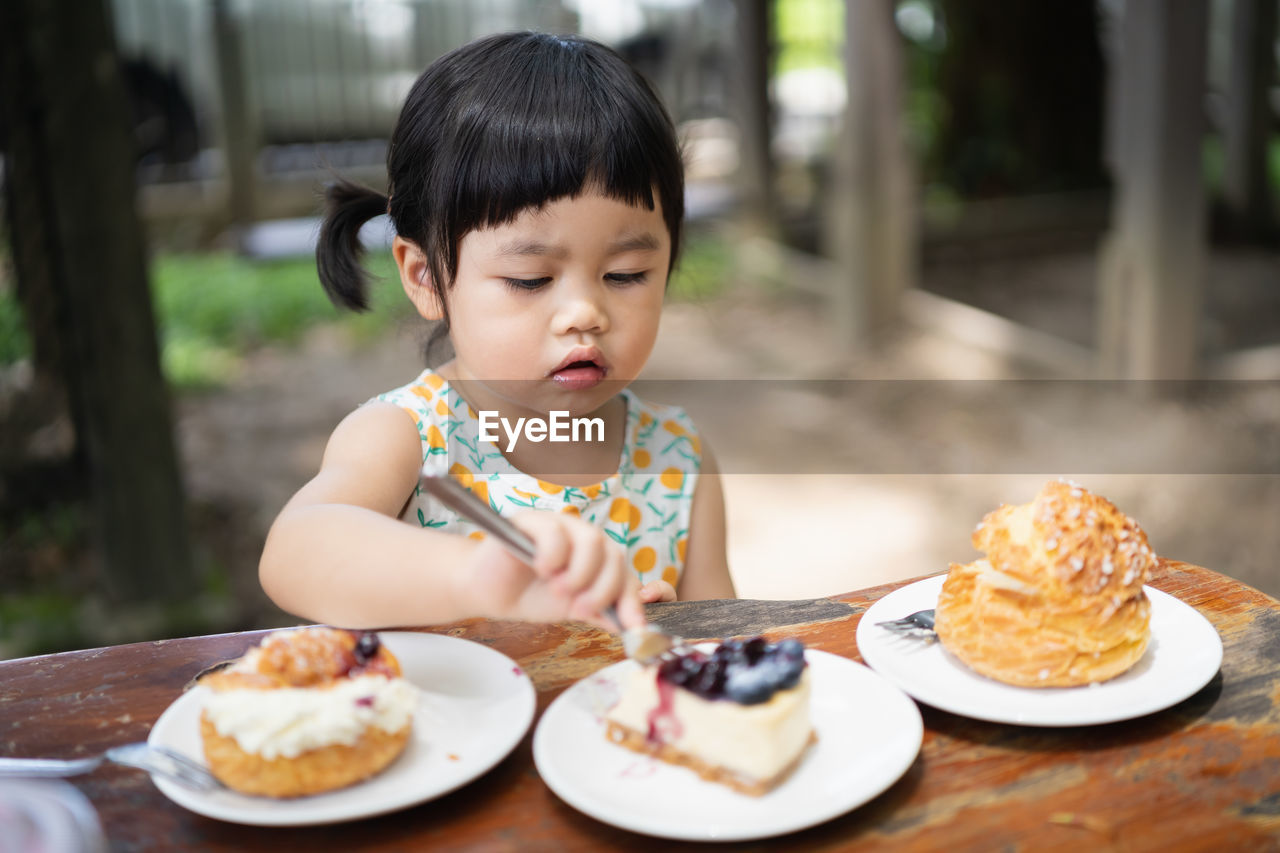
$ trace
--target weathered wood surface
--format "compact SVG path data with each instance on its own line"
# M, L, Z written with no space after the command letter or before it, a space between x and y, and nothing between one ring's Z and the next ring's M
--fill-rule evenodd
M926 729L921 754L904 777L876 800L826 824L755 848L783 844L787 849L932 850L1280 850L1280 602L1220 574L1187 564L1163 562L1151 583L1199 609L1219 630L1226 648L1221 672L1202 691L1171 709L1134 721L1082 728L1038 729L981 722L922 707ZM194 815L167 801L140 772L108 766L74 781L98 809L114 850L425 849L651 849L655 841L601 824L563 804L541 781L532 762L531 732L508 758L475 782L440 799L380 818L326 827L275 829L236 826ZM195 675L211 665L240 655L261 632L130 645L0 663L0 755L70 757L145 738L152 723ZM774 636L797 636L813 647L859 659L854 633L864 608L902 584L892 584L817 601L684 602L652 607L651 618L692 639L765 631ZM528 671L538 689L538 714L567 686L622 656L617 639L591 628L472 620L432 629L490 645L514 658Z

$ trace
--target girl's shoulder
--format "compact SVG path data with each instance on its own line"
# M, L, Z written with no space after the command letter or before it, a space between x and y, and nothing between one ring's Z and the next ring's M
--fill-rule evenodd
M411 381L397 388L379 394L368 402L380 401L396 406L409 415L418 431L427 456L434 452L443 453L448 438L460 425L464 419L459 409L469 411L457 393L452 391L444 377L430 369L426 369Z
M397 406L404 410L422 427L427 424L441 424L453 417L456 421L462 411L470 414L470 410L457 392L452 390L444 377L428 368L411 381L397 388L378 394L373 400L386 402Z

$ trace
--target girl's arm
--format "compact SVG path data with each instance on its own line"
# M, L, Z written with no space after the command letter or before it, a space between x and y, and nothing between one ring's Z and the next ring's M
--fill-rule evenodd
M736 594L727 563L725 511L720 472L704 439L702 465L693 500L685 565L677 591L680 600L734 598Z
M635 591L637 584L615 548L607 548L603 534L585 522L554 513L525 513L512 519L534 540L538 560L532 569L509 555L499 544L407 524L396 519L415 487L421 460L420 440L412 420L401 409L386 403L370 403L347 416L330 437L319 473L286 504L269 532L260 563L260 580L265 591L282 609L311 620L353 628L432 624L476 616L552 621L573 617L602 623L599 609L614 602L625 625L644 624L643 612Z

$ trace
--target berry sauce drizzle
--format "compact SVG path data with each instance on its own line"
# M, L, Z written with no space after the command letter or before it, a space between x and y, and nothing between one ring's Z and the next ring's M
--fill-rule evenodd
M648 713L648 726L647 739L653 743L665 743L677 741L683 732L683 727L674 714L675 685L659 676L656 682L659 703Z

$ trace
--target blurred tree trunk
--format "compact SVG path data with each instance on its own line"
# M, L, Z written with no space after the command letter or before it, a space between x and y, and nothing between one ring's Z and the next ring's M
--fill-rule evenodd
M942 0L947 39L937 68L937 87L946 108L928 168L927 182L941 180L967 198L1004 196L1102 187L1107 183L1101 157L1103 119L1104 72L1096 4L1079 0L981 0Z
M1120 25L1119 66L1111 84L1117 88L1112 101L1111 156L1116 183L1111 227L1100 252L1098 288L1098 334L1100 367L1105 378L1149 380L1196 378L1199 365L1199 325L1202 309L1207 247L1207 230L1201 154L1205 125L1203 99L1206 83L1207 5L1197 0L1127 0Z
M221 98L222 134L221 142L226 156L228 185L228 213L233 232L237 235L256 220L255 175L255 158L259 148L257 129L248 100L248 88L244 73L244 48L240 24L229 0L213 0L212 7L214 44L217 59L218 89Z
M915 174L903 120L904 75L902 43L894 22L892 0L862 0L845 6L845 53L847 100L841 128L832 153L830 199L824 223L825 254L835 260L841 276L834 289L830 307L836 335L847 354L868 343L874 346L883 343L900 317L902 295L915 286L919 239Z
M777 210L771 145L773 118L769 89L774 53L772 2L768 0L734 0L740 49L736 52L740 66L737 73L736 110L739 132L740 165L738 171L744 233L753 236L774 236L777 230Z
M0 126L3 130L7 210L20 289L41 370L56 373L67 390L77 434L78 456L91 497L105 591L117 601L165 601L189 596L194 590L182 492L166 385L162 377L146 272L144 241L135 207L134 152L128 103L123 89L109 20L103 0L5 0L0 5Z
M1267 149L1271 128L1268 94L1276 74L1275 40L1277 33L1277 0L1235 0L1232 7L1230 75L1227 90L1226 118L1223 135L1225 157L1223 191L1231 227L1243 237L1261 240L1273 235L1272 197L1267 170Z

